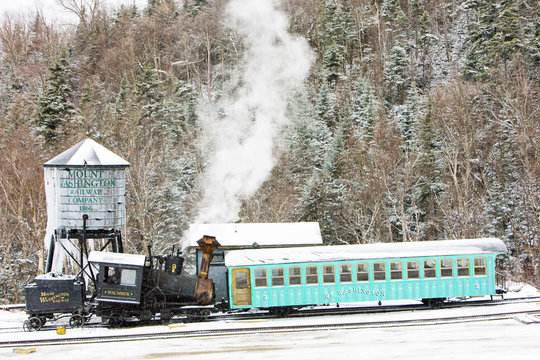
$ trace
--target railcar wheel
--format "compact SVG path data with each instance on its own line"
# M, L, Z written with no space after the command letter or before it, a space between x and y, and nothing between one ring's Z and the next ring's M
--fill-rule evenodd
M437 309L442 307L444 303L445 298L432 298L428 299L422 299L422 303L425 305L430 307L434 309Z
M27 331L39 331L43 325L44 324L40 318L36 317L32 317L27 320L24 321L23 326L24 330Z
M277 317L285 317L292 313L292 310L294 310L290 307L277 307L273 308L270 308L269 311L270 314Z
M84 325L85 321L84 317L78 314L75 314L71 316L69 320L69 324L71 328L76 328L81 327Z

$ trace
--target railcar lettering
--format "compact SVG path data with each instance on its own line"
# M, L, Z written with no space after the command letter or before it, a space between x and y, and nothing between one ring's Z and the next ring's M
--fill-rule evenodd
M53 292L41 292L40 301L40 303L68 303L69 301L69 293L65 292L56 294Z
M386 292L383 290L373 290L356 287L349 287L349 288L342 290L338 290L337 295L341 296L349 294L355 294L370 295L379 296L381 297L386 296ZM326 294L325 297L327 299L331 297L335 297L336 296L332 293L333 294Z

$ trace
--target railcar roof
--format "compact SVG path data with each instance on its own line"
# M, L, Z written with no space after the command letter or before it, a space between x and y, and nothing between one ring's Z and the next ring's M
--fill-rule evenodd
M96 251L92 251L89 256L88 261L92 263L116 264L127 265L140 266L144 266L145 260L145 256L136 254L117 253Z
M369 244L355 245L321 246L290 248L236 250L226 251L225 256L225 263L226 267L272 264L318 262L396 258L441 256L507 253L507 248L502 240L495 238L483 238L479 239L444 240L418 242Z

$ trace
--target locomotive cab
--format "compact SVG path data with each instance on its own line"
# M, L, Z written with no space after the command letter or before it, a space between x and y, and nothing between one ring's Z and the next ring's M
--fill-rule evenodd
M140 255L94 251L90 253L89 262L98 267L98 283L96 296L96 300L102 302L110 302L139 304L141 297L141 286L143 278L143 272L145 261L145 255Z

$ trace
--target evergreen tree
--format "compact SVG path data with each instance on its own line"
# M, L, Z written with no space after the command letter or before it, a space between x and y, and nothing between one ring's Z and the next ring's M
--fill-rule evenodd
M434 221L436 218L436 202L444 188L441 178L442 167L440 159L440 142L437 138L431 118L431 109L429 108L420 125L419 136L417 141L418 157L418 164L414 173L413 187L412 192L415 216L415 230L417 239L426 239L435 238L439 232Z
M292 172L294 177L298 177L297 183L303 183L305 177L312 173L314 169L322 170L329 142L331 138L330 131L326 124L320 117L316 116L313 106L303 93L298 93L288 107L288 117L293 120L293 125L289 131L288 136L289 149L287 153L290 159Z
M322 55L322 65L324 70L327 74L327 80L333 87L336 82L340 80L344 71L346 57L351 63L352 59L351 57L358 46L358 32L356 23L353 19L352 12L349 6L346 6L335 0L325 0L323 4L324 10L322 20L319 26L320 34L320 43Z
M406 151L416 151L417 138L418 120L420 110L418 105L419 99L419 95L417 89L413 86L408 90L404 105L398 105L393 108L395 120L396 120L398 128L401 132L401 134L404 144L403 149Z
M399 30L405 30L407 27L407 18L404 12L401 7L399 0L383 0L381 8L382 16L386 22L388 26L390 26L393 31L399 32Z
M315 105L316 115L321 121L324 121L329 128L333 128L334 125L338 116L338 108L337 103L336 92L332 84L326 81L327 77L327 72L322 72L320 84L319 89L317 96Z
M122 118L126 116L126 114L130 109L132 101L132 95L129 87L129 83L127 77L125 76L121 79L120 88L115 101L114 112L114 116L116 121L122 120Z
M158 77L157 72L155 69L149 66L144 66L142 73L138 78L136 83L135 98L136 101L141 110L141 112L138 125L147 127L147 129L154 131L161 131L164 122L163 103L163 96L160 85L162 84Z
M404 38L401 37L392 48L388 59L385 64L384 77L387 89L386 94L386 100L391 104L402 104L411 85L410 64L410 60L407 54Z
M377 101L372 87L367 80L360 75L354 76L357 73L353 71L354 80L352 82L350 117L359 133L362 138L367 141L371 141L373 137L373 133L376 121L377 111Z
M476 20L472 23L467 42L467 48L465 76L469 78L485 78L489 69L501 65L506 70L507 63L517 56L528 55L524 53L536 52L534 48L528 48L523 29L529 27L529 21L525 21L519 9L524 6L524 0L502 0L493 1L481 0L472 1L472 8L476 13Z
M172 137L175 143L179 142L185 133L194 133L196 130L197 116L196 112L197 100L194 86L185 82L169 76L168 82L171 94L167 95L164 101L164 124L166 132Z
M425 0L411 0L409 3L409 25L411 40L413 47L414 62L418 68L418 74L417 85L422 89L429 85L432 65L429 57L430 47L436 38L430 31L430 19L425 7Z
M67 52L63 52L59 58L49 70L50 74L48 78L46 88L38 101L39 110L37 116L37 124L40 132L47 142L52 143L56 141L65 134L63 132L66 125L73 117L76 112L73 103L73 89L71 83L72 76L68 58Z

